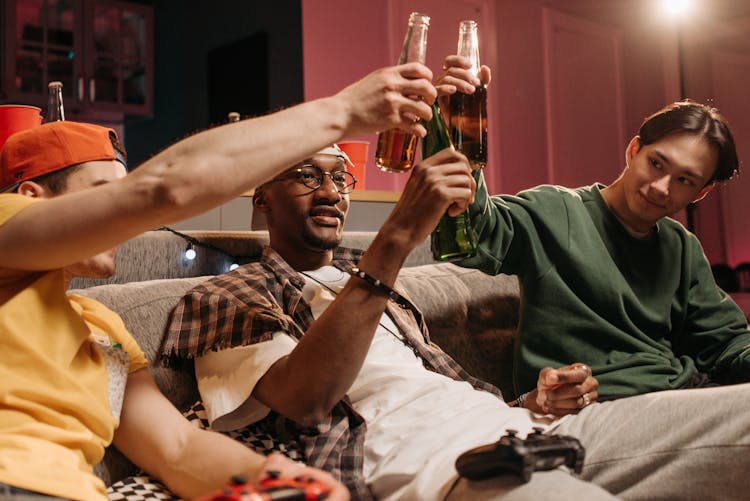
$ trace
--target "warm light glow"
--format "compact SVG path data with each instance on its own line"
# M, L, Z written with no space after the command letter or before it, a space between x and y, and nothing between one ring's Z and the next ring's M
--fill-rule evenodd
M663 7L666 13L672 17L677 18L686 17L693 7L693 0L663 0Z

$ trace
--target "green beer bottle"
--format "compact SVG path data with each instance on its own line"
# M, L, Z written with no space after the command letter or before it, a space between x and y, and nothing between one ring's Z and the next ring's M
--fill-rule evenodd
M453 217L445 214L441 219L431 235L431 249L434 260L445 261L457 260L473 256L476 252L476 236L470 224L468 211ZM433 118L424 124L428 133L422 141L422 158L426 158L446 148L455 149L452 142L438 104L437 99L432 106Z

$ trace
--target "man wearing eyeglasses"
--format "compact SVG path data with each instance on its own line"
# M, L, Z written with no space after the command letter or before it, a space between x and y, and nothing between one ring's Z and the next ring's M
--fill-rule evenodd
M535 425L548 429L556 416L573 413L597 399L596 382L587 366L578 363L558 370L545 369L538 389L549 392L550 415L533 417L526 409L505 405L498 389L467 374L454 360L426 340L426 328L416 307L386 284L393 284L405 257L424 240L444 212L459 213L472 198L475 186L465 156L447 149L416 165L399 202L366 252L339 247L355 179L347 170L348 157L333 144L257 188L252 202L267 218L270 240L260 260L209 280L190 290L175 309L163 350L164 361L175 366L193 358L200 394L212 429L234 431L257 422L302 445L307 463L329 470L348 486L354 499L432 499L446 496L455 478L454 460L462 451L497 439L508 428L530 431ZM587 499L612 499L607 492L558 470L532 479L534 493L552 483L561 493L584 493ZM512 483L490 488L493 497L516 486Z
M349 194L354 188L357 180L347 170L348 157L335 145L324 149L256 190L253 199L254 208L265 214L269 226L273 225L275 231L269 233L271 247L283 255L290 255L284 251L290 247L328 251L338 246L342 237L345 216L349 208ZM278 183L289 185L309 196L285 197L283 211L269 211L269 198L278 197ZM313 203L311 208L308 202L311 197Z

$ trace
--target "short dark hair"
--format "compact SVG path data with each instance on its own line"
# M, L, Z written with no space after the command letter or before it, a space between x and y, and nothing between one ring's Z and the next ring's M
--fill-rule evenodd
M709 182L729 180L739 173L739 161L733 137L727 119L721 115L717 109L691 100L683 100L666 106L645 119L640 128L638 134L641 146L654 143L671 134L690 133L700 136L710 144L717 148L718 154L717 168Z
M55 195L59 195L66 190L68 178L79 169L81 164L77 164L33 178L31 181L35 182L45 187Z

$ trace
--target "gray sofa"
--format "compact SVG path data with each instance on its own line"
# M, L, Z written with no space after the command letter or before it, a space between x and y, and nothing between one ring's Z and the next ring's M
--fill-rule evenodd
M165 231L151 231L125 244L118 251L116 275L107 280L76 280L71 286L78 293L97 299L121 315L125 323L151 361L151 369L158 385L168 398L181 410L185 410L197 400L198 396L192 370L175 371L161 367L156 359L171 310L185 292L211 275L224 272L233 261L245 262L257 259L268 238L267 232L189 232L185 236L205 245L194 245L198 255L191 262L182 258L188 242L184 237ZM512 348L518 317L519 292L517 278L503 275L492 277L474 270L463 269L450 264L433 262L426 241L410 255L399 276L398 284L423 311L434 342L460 362L470 373L495 384L503 390L506 400L514 398L511 371ZM96 471L108 485L136 472L134 466L112 446ZM375 234L368 232L348 232L342 244L365 249Z

